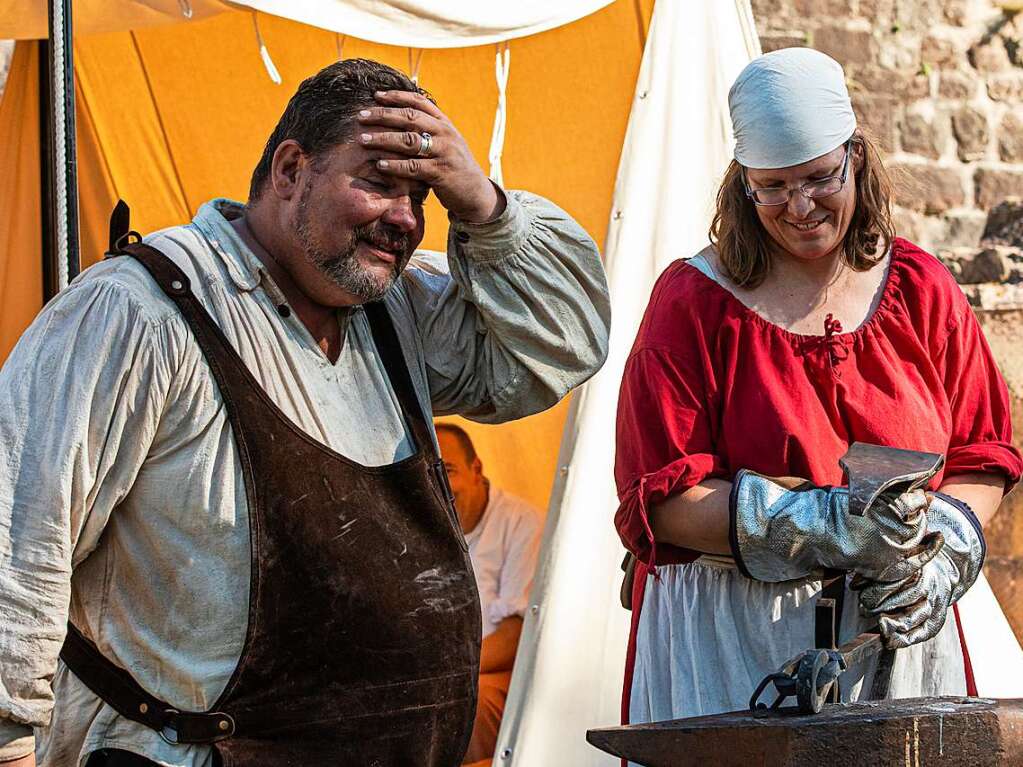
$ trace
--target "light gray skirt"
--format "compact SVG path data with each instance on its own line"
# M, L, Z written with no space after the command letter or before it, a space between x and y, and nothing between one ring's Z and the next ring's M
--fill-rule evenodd
M747 708L752 693L763 678L802 651L814 647L814 606L822 588L819 580L796 581L777 584L754 581L741 575L729 558L704 556L692 563L658 567L660 579L648 576L637 632L635 662L630 701L630 722L639 723L705 715ZM932 640L897 651L889 695L893 698L967 694L965 667L954 611L950 610L944 627ZM869 694L876 656L842 674L842 700L853 701ZM877 624L859 614L857 594L846 589L839 644ZM769 705L774 700L773 685L761 698ZM785 705L795 705L792 698Z

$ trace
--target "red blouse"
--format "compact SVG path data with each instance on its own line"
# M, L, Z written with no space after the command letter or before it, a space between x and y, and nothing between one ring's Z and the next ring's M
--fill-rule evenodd
M855 332L843 333L837 323L826 323L824 336L797 335L766 321L718 284L681 260L670 265L657 281L625 369L619 400L615 475L620 503L615 520L624 545L646 563L655 553L647 515L650 505L713 477L730 478L742 467L773 476L800 476L822 486L844 483L838 460L854 440L946 454L945 475L978 472L1003 474L1007 491L1020 477L1023 461L1012 444L1008 394L980 328L962 291L942 263L904 239L895 239L883 296L873 314ZM658 543L655 564L691 562L697 553Z

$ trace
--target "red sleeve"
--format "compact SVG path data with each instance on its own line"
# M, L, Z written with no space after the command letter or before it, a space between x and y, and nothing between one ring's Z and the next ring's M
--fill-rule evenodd
M952 428L946 459L945 476L974 472L1000 474L1005 476L1005 493L1020 479L1023 463L1019 451L1013 446L1008 392L976 318L964 297L959 294L954 310L955 319L938 361L952 413Z
M693 314L699 315L698 301L680 301L659 301L657 288L625 368L618 405L615 474L620 504L614 519L624 546L644 562L654 562L655 548L648 517L650 505L688 489L708 478L729 475L724 460L714 452L713 422L707 410L714 398L708 339ZM698 554L662 544L657 551L657 563L692 561Z

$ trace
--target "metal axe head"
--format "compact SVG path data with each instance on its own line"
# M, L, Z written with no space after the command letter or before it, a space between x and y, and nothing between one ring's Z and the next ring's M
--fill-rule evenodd
M924 487L943 465L944 459L943 455L856 442L851 445L847 453L838 462L847 475L849 491L848 507L851 514L861 516L882 493L900 493Z

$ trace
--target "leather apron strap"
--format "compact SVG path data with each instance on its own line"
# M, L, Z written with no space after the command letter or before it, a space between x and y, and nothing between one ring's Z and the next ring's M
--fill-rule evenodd
M432 426L428 424L423 408L416 394L398 337L385 305L381 302L366 303L363 307L369 322L375 345L379 351L392 386L401 405L416 446L427 449L430 453L436 453L433 438Z
M431 472L444 492L447 505L453 508L454 498L447 474L434 442L432 422L428 422L415 391L396 332L384 305L382 301L364 305L376 346L381 355L390 380L401 405L417 448L429 454Z
M150 694L140 686L130 674L110 661L69 622L67 637L59 655L71 671L94 693L122 716L157 731L169 743L212 743L234 735L235 721L226 712L182 712Z

